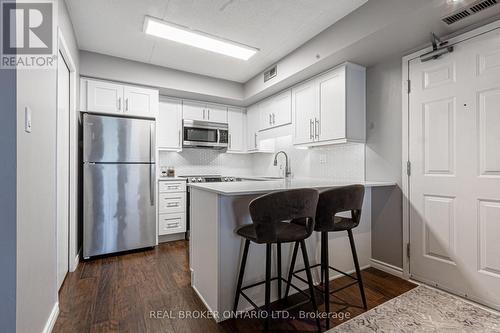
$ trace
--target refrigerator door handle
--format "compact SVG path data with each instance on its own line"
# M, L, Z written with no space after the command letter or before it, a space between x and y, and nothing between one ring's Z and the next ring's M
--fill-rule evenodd
M152 122L150 125L150 179L150 202L152 206L154 206L155 196L155 162L154 164L155 159L154 154L155 156L155 148L154 150L155 142L155 137L154 139L155 131L155 124Z

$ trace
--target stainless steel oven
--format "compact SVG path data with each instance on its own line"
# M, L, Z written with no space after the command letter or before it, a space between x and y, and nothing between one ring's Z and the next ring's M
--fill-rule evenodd
M183 120L183 147L188 148L207 148L223 150L228 148L228 123L219 123L189 120Z

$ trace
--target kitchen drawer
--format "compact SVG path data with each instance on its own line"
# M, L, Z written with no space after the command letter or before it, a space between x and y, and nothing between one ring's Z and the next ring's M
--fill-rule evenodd
M184 181L160 181L159 184L159 192L162 193L186 192L186 182Z
M170 214L159 214L159 220L158 231L160 236L163 235L186 232L185 213L172 213Z
M184 192L182 193L160 193L159 198L159 214L170 213L177 213L186 211L186 193Z

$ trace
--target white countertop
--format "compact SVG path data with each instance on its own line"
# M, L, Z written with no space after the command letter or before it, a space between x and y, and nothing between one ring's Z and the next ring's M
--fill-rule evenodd
M372 181L364 182L337 182L325 179L299 178L293 178L286 180L258 180L235 182L207 183L191 183L187 185L192 188L204 190L230 196L252 194L265 193L280 190L303 188L322 188L337 187L355 184L362 184L368 187L396 186L396 182L376 182ZM258 177L246 177L248 178L259 179Z

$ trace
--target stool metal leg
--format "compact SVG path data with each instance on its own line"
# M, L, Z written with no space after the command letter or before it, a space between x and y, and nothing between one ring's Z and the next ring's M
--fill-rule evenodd
M330 321L329 316L330 310L330 299L329 301L330 292L329 285L330 287L329 274L329 255L328 232L321 232L321 241L322 259L323 259L321 264L324 276L323 275L324 282L323 286L324 286L325 311L327 313L328 317L326 320L326 328L329 329L330 327Z
M281 282L282 275L282 271L281 252L281 243L278 242L277 245L277 272L278 280L277 278L278 292L278 299L281 300L282 292L282 280Z
M299 242L295 242L293 252L287 280L287 283L284 297L287 298L289 293L290 287L290 285L292 278L295 266L296 259L299 246Z
M310 295L313 308L313 309L316 313L318 309L315 297L315 293L314 288L312 276L309 263L306 245L304 240L302 240L301 242L300 240L301 249L303 256L304 264L306 269L306 273L309 287ZM321 330L321 326L319 316L316 316L316 321L318 328L319 333Z
M244 273L245 268L247 259L250 242L250 240L245 240L245 242L243 254L240 269L237 285L233 310L234 313L236 313L238 305L239 297L241 293L242 281L243 281Z
M351 247L353 259L355 266L357 279L363 304L364 309L366 310L367 308L366 296L365 295L363 283L360 269L356 250L353 236L352 231L353 230L347 230Z
M270 314L270 303L271 281L271 255L272 245L270 244L266 244L266 270L265 293L265 309L267 316L266 314L265 323L265 331L267 332L269 328Z

